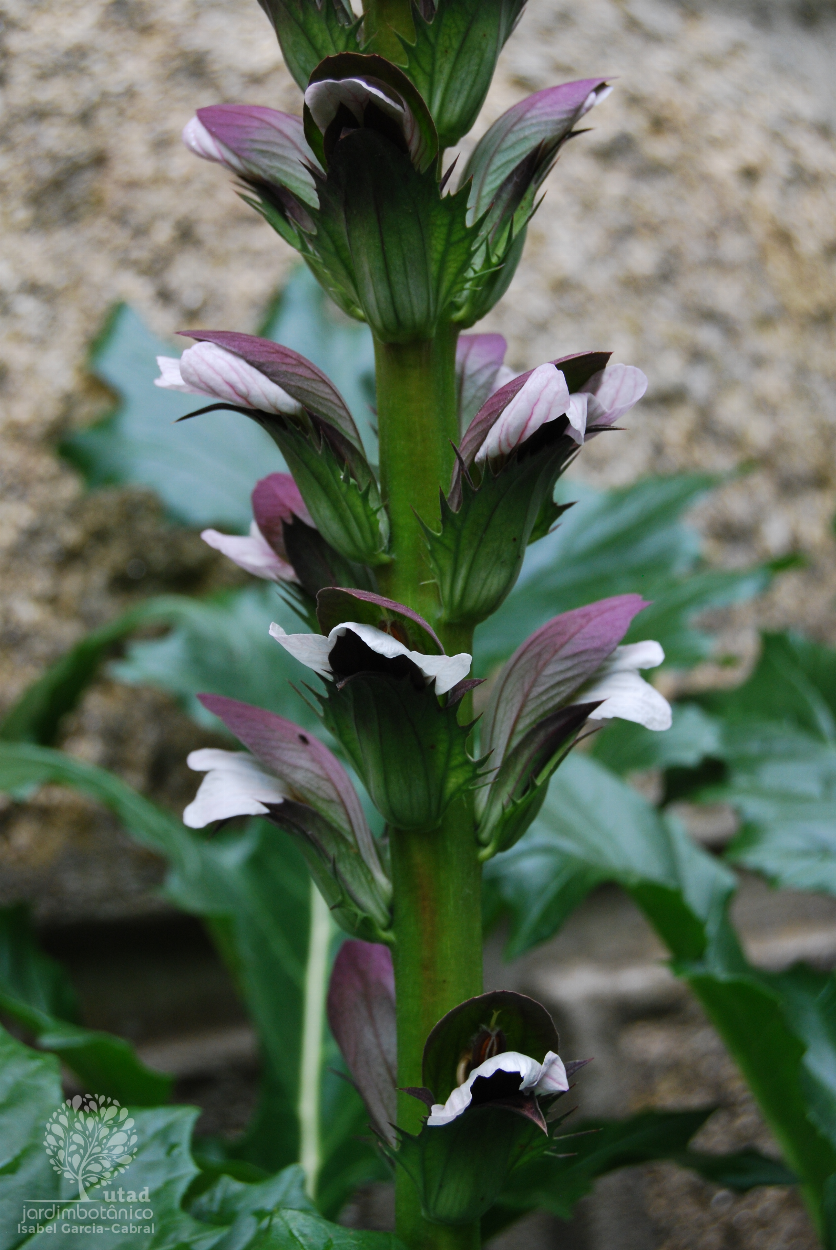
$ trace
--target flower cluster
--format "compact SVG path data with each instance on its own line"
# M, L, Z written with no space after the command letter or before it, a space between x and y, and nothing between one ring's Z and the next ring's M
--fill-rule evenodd
M301 116L252 105L218 104L199 109L182 134L190 151L232 173L242 196L301 256L340 309L369 325L390 380L409 367L424 372L392 400L379 385L380 469L370 459L347 404L325 373L301 355L267 339L226 331L194 330L180 359L160 357L158 386L202 398L194 417L218 407L256 422L273 438L285 465L255 483L249 534L204 530L203 540L255 577L277 583L309 631L268 626L273 640L319 681L308 692L335 749L272 712L211 694L200 698L247 750L199 749L187 761L204 778L183 819L193 829L243 816L261 816L294 838L335 918L352 937L336 958L328 1000L329 1020L385 1153L415 1183L426 1219L451 1225L478 1221L533 1133L548 1141L555 1110L578 1064L564 1064L551 1016L530 999L503 991L468 999L443 1016L425 1040L422 1086L406 1089L429 1109L416 1136L396 1126L395 984L389 945L404 955L394 895L406 847L467 846L471 869L517 842L538 815L551 777L588 724L617 716L656 731L670 726L670 707L642 673L664 663L662 646L633 632L645 600L627 593L561 613L536 629L492 677L477 720L471 712L473 628L497 610L517 581L528 545L547 534L563 509L554 501L555 484L587 441L615 427L647 390L644 373L599 351L560 356L517 375L505 365L505 340L497 334L463 334L494 306L513 276L543 182L579 123L611 91L605 78L588 78L539 91L501 114L458 168L443 156L471 127L486 95L494 65L525 1L471 5L466 22L453 12L460 0L370 6L360 19L343 0L261 0L275 27L286 63L303 92ZM445 446L418 491L391 453L391 408L404 403L417 453L436 434ZM372 832L354 781L358 779L386 826L383 837ZM425 924L448 884L438 879L424 899ZM417 1073L416 1037L398 1040ZM455 1184L437 1181L454 1161Z

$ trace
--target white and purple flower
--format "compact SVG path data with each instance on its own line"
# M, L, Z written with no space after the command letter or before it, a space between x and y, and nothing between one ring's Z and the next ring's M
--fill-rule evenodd
M436 694L440 695L449 691L467 676L473 659L469 653L460 653L452 656L427 654L409 648L390 634L368 624L346 621L335 625L326 636L315 634L288 634L276 622L270 625L270 635L286 650L304 665L323 677L340 679L348 675L333 655L347 635L351 635L372 652L384 660L406 659L418 670L428 684L434 681Z
M433 1104L427 1122L428 1127L444 1126L461 1115L474 1103L474 1086L479 1080L487 1082L498 1073L506 1073L513 1077L519 1077L516 1093L521 1095L538 1096L553 1095L568 1092L569 1083L564 1063L554 1051L548 1051L542 1063L529 1056L515 1051L505 1051L486 1060L472 1071L465 1082L454 1089L444 1104ZM483 1101L494 1101L488 1096Z

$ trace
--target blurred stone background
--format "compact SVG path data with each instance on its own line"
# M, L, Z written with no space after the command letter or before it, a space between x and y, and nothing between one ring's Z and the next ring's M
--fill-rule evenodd
M522 368L573 350L604 346L650 375L648 399L630 415L630 432L598 440L583 456L582 475L601 484L625 483L644 473L704 468L726 473L745 466L696 514L714 561L729 567L800 552L807 566L783 575L765 599L719 618L721 650L750 657L756 625L801 626L823 641L836 642L833 514L836 509L836 76L836 7L831 0L533 0L506 51L476 136L510 103L557 81L607 72L617 90L590 118L594 131L570 144L553 175L510 294L484 325L510 339L510 363ZM152 496L136 489L83 494L77 476L53 454L58 438L107 412L112 398L84 369L89 349L115 302L125 299L164 338L186 324L254 331L295 258L264 223L237 199L223 171L191 158L178 136L196 106L238 100L298 111L299 96L255 0L2 0L0 161L2 337L0 440L0 711L79 636L149 591L208 589L237 579L193 533L167 527ZM216 1103L245 1109L253 1047L229 993L217 1010L217 971L207 947L156 895L163 868L83 800L47 788L29 808L0 810L0 900L31 899L52 949L69 960L90 1004L110 1002L96 1022L163 1047L196 1098L225 1055L227 1085ZM640 1105L699 1105L717 1097L728 1109L723 1148L765 1141L746 1096L705 1021L658 973L658 950L628 905L606 893L529 966L495 975L529 985L554 1004L573 1041L609 1047L609 1072L630 1074L590 1099L589 1112L623 1113ZM813 1239L793 1196L770 1194L733 1199L669 1166L606 1182L607 1202L582 1214L571 1232L531 1228L517 1244L639 1247L808 1247ZM63 745L177 808L194 789L181 763L188 750L208 740L160 693L124 689L102 678L67 725ZM832 907L814 899L789 900L781 913L754 882L745 891L750 940L774 940L768 960L836 958ZM93 956L108 933L113 986L125 983L128 953L145 942L144 1008L107 996ZM608 1014L569 1006L556 972L574 940L573 957L588 969L582 1003L617 994ZM169 952L192 949L192 1007L174 1018L180 983ZM600 948L619 907L637 936L632 954ZM204 1046L172 1057L170 1033L201 1027ZM623 967L650 969L651 990L626 977Z

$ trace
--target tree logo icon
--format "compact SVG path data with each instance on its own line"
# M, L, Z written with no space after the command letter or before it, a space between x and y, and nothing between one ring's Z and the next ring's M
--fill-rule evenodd
M68 1100L52 1114L46 1125L44 1144L53 1169L66 1178L78 1182L79 1200L88 1200L86 1186L96 1185L126 1170L134 1158L137 1136L133 1130L135 1122L117 1100L97 1095L78 1095Z

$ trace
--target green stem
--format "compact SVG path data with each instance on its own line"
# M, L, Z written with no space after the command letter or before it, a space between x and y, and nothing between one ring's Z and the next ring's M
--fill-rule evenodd
M426 832L390 831L393 879L399 1087L422 1085L422 1048L431 1029L446 1012L482 990L481 878L474 833L473 798L471 794L453 802L440 828ZM415 514L431 526L439 525L439 488L447 489L454 461L451 442L458 439L455 368L456 332L444 326L433 341L404 345L376 344L377 388L382 487L390 518L394 563L379 571L382 592L434 619L440 606L430 576L424 539ZM481 1244L478 1224L455 1228L431 1224L422 1217L417 1193L409 1176L396 1170L397 1233L410 1250L473 1250ZM411 1133L419 1131L426 1108L408 1095L399 1094L398 1125ZM447 653L472 650L472 632L439 627Z
M458 439L455 363L456 328L444 325L433 340L406 344L375 344L377 403L379 424L381 485L389 516L394 563L378 570L382 592L431 618L438 614L438 599L431 581L425 541L415 513L429 526L439 526L439 488L448 488L454 461L452 442Z
M439 829L428 833L394 831L390 839L394 893L395 965L397 995L398 1087L423 1085L421 1063L424 1041L438 1020L461 1001L482 992L481 878L473 829L472 795L454 802ZM416 1191L409 1177L402 1173L396 1174L397 1229L400 1237L414 1250L479 1246L478 1226L450 1229L427 1223L422 1219ZM398 1126L417 1134L426 1111L420 1102L407 1094L398 1094Z
M307 1194L314 1198L321 1162L320 1109L321 1071L323 1055L323 1033L328 970L328 951L331 934L331 921L329 909L312 879L310 883L310 909L309 936L304 987L302 1042L299 1081L298 1114L300 1134L300 1163L305 1173Z

